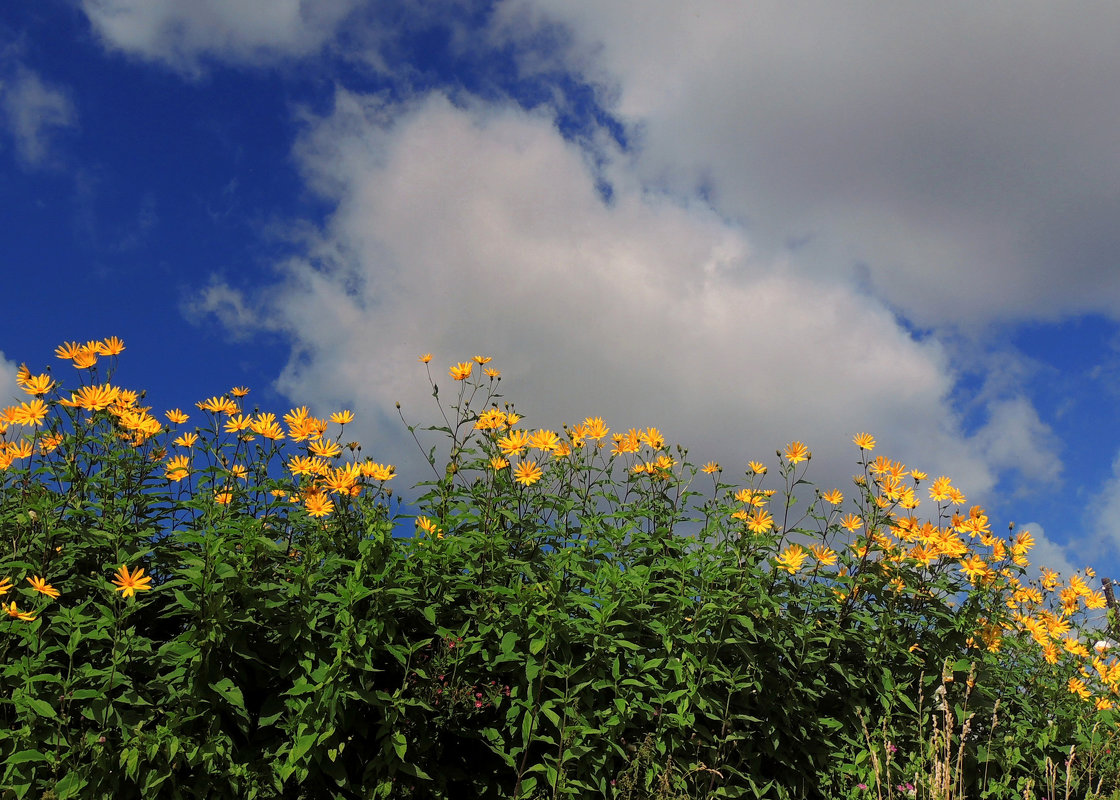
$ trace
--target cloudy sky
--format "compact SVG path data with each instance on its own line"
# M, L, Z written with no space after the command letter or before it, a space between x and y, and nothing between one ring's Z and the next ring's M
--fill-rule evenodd
M992 515L993 527L1032 524L1044 563L1120 573L1120 334L1120 147L1120 6L922 4L612 0L387 0L44 0L0 6L0 243L7 313L0 317L0 392L13 399L15 365L49 365L58 342L120 335L128 345L119 379L160 407L182 406L245 383L263 408L355 409L366 454L410 468L415 462L393 404L400 400L412 422L434 419L419 353L432 352L443 385L448 364L480 353L494 356L506 392L533 425L553 426L601 413L614 428L656 425L701 463L714 458L733 476L795 438L809 443L821 488L845 487L856 467L852 433L874 432L881 452L935 475L944 474Z

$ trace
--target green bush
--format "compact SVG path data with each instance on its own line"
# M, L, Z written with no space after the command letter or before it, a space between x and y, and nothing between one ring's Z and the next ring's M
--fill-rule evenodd
M153 798L582 797L1019 797L1061 786L1085 795L1116 790L1115 721L1109 707L1120 680L1116 659L1092 652L1075 621L1105 601L1079 573L1063 585L1047 572L1038 587L1024 580L1029 535L995 536L985 515L943 477L929 484L929 515L917 516L923 475L871 454L873 439L857 435L863 469L846 504L838 491L817 491L804 479L810 454L800 442L786 446L772 472L752 461L743 485L726 482L717 464L694 467L653 428L611 434L599 419L563 431L527 430L498 393L499 377L480 357L451 367L455 398L446 407L432 382L441 424L411 428L434 476L408 508L389 490L394 468L358 458L358 445L342 446L348 411L322 421L297 408L282 419L245 407L241 388L198 404L203 424L188 431L182 411L153 418L137 394L111 384L121 343L114 339L58 348L83 377L74 393L22 369L18 379L32 399L3 411L0 453L0 575L8 621L0 646L0 783L7 796Z

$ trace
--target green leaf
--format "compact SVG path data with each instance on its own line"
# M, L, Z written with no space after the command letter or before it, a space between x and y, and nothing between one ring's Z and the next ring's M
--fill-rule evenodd
M19 697L15 701L17 705L30 710L38 716L43 717L53 718L57 716L55 709L48 703L39 699L24 695Z
M36 761L47 761L49 757L37 750L25 750L17 751L7 758L5 763L8 767L22 763Z
M70 772L61 780L56 785L54 791L58 800L69 800L74 797L88 784L88 779L81 777L77 772Z
M317 733L312 733L302 734L298 737L292 749L289 753L288 760L290 764L295 764L300 761L303 757L314 745L318 737Z
M216 683L209 684L210 688L221 696L228 702L240 711L245 712L245 707L244 698L241 690L228 678L224 678Z

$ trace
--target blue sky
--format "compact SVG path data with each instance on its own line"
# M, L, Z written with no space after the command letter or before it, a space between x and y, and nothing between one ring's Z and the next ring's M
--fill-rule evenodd
M715 458L733 475L795 438L808 442L821 488L847 487L856 456L850 435L870 430L884 453L932 475L946 474L1000 526L1032 524L1043 563L1120 574L1120 380L1119 157L1120 57L1113 45L1120 9L1025 2L1013 11L963 2L923 5L526 0L405 2L217 0L45 0L0 6L0 247L8 312L0 320L0 390L14 398L14 367L50 364L58 342L119 335L127 344L120 382L147 390L156 408L178 407L246 383L262 408L355 409L365 453L419 476L393 404L400 400L412 422L433 419L418 353L432 351L440 368L480 352L494 356L507 394L534 425L553 426L601 413L614 428L658 425L699 463Z

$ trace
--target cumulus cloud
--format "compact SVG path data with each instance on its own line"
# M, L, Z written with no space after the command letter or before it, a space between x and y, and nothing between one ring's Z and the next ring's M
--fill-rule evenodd
M212 316L218 320L230 334L237 338L245 337L249 331L265 327L254 310L248 306L242 294L222 282L212 281L209 285L196 294L184 298L181 309L185 316L191 319L200 320L205 317Z
M640 147L636 162L644 178L688 193L702 188L727 216L746 221L759 253L776 253L792 240L801 243L799 264L822 274L865 269L876 292L920 325L982 324L995 320L1050 319L1093 310L1114 317L1120 301L1120 273L1117 269L1120 162L1112 134L1120 120L1120 55L1110 34L1120 23L1120 7L1104 4L1069 10L1036 0L1011 8L956 2L937 5L815 2L696 3L572 0L502 0L492 29L498 41L514 43L524 71L570 69L600 89L599 98L628 124ZM546 60L532 43L545 39L559 45Z
M333 114L311 120L295 151L307 184L337 205L326 227L301 256L282 264L279 283L247 298L221 283L210 288L202 303L243 323L287 332L294 351L278 387L298 402L353 407L369 422L363 439L377 447L404 436L391 408L400 400L414 422L435 414L417 355L431 350L443 397L453 389L445 364L487 353L504 372L503 389L533 425L554 426L599 413L614 427L657 425L699 462L714 459L739 472L750 458L772 461L775 448L798 438L814 447L813 474L823 482L847 481L857 468L848 436L863 429L878 434L881 450L936 474L948 474L977 500L993 486L1006 462L1032 459L1031 447L1047 452L1044 424L1022 431L1005 422L1028 412L1016 404L997 412L981 441L965 437L950 403L955 374L937 338L915 339L879 301L840 281L807 278L781 258L758 257L743 229L705 205L649 190L633 177L622 154L598 151L594 158L562 137L549 116L496 105L456 106L440 93L397 107L373 97L339 91ZM608 200L599 188L604 180L613 187Z
M16 363L6 359L2 351L0 354L0 407L5 407L12 404L23 402L27 396L21 391L16 380L16 375L18 367Z
M74 126L77 122L77 113L67 92L44 81L36 72L18 65L6 77L0 78L0 116L13 144L18 159L27 167L44 167L51 163L51 146L53 138L60 130Z
M998 471L1014 471L1036 484L1056 485L1061 477L1062 465L1058 451L1061 444L1048 425L1041 420L1036 409L1024 395L997 399L987 405L988 420L972 437L972 442L982 450L988 463Z
M1040 568L1045 567L1058 572L1066 579L1084 565L1077 566L1071 561L1066 549L1052 540L1048 538L1042 525L1034 521L1020 526L1015 530L1029 532L1035 540L1035 544L1028 555L1031 565L1028 572L1030 578L1035 579L1040 575Z
M285 57L307 55L320 49L359 0L82 0L82 8L94 29L108 47L148 60L161 62L184 73L197 73L205 60L259 64Z
M1111 474L1104 480L1092 499L1086 506L1090 511L1088 522L1092 531L1095 535L1096 557L1108 557L1115 558L1120 552L1120 450L1113 459Z

